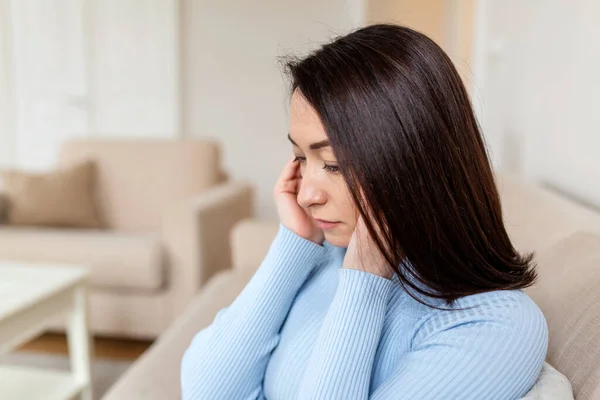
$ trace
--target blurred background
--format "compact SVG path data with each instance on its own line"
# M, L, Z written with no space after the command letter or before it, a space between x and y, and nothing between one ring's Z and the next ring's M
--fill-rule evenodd
M251 181L258 189L258 214L262 217L275 218L269 190L290 150L285 138L287 123L287 87L276 58L290 54L300 55L353 28L376 22L396 22L418 29L436 40L455 61L474 100L495 165L509 172L544 181L586 202L600 205L600 137L597 132L600 114L595 110L600 68L600 30L595 17L600 14L600 1L594 0L310 0L220 0L0 0L0 165L42 169L52 166L61 142L72 136L95 136L147 138L210 137L222 144L225 168L235 178Z
M17 208L0 211L9 220L0 223L0 260L77 264L90 270L90 331L96 338L93 385L97 396L105 392L151 344L191 304L206 314L184 336L154 351L146 360L156 359L158 377L166 370L177 371L180 355L192 334L211 321L215 312L245 284L246 274L261 261L257 236L268 244L273 232L262 224L238 229L230 250L230 230L246 217L275 221L277 217L271 189L291 151L287 138L289 89L279 61L283 56L301 56L340 35L367 24L387 22L409 26L428 35L446 51L455 64L470 94L496 170L542 186L565 199L586 209L600 210L600 116L598 94L600 87L600 0L39 0L0 0L0 175L6 181L5 171L20 171L19 179L0 185ZM97 221L91 210L87 220L74 220L65 209L38 210L50 203L46 190L74 186L67 178L47 178L62 164L91 158L98 162L99 190L106 223ZM17 364L68 368L68 345L59 323L53 331L19 348L33 354L60 354L61 358L10 356ZM145 366L124 378L128 383L115 388L149 394L147 385L168 382L173 393L178 390L177 376L152 381ZM578 220L562 210L555 217L572 227L600 225L582 211ZM212 275L232 267L241 278L216 280L216 289L199 290ZM554 219L528 200L516 207L526 217L537 211L538 220ZM71 208L92 198L72 193L55 201ZM551 230L532 224L520 239L530 239ZM56 182L34 190L34 182ZM85 169L73 174L90 178ZM32 206L32 197L41 205Z

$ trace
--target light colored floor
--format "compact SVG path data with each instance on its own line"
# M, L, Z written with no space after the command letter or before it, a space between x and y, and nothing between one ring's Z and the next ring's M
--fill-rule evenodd
M102 338L96 337L94 340L94 357L99 358L126 361L133 361L139 357L153 343L148 341L140 341L125 339ZM21 347L18 351L52 354L57 354L68 355L68 349L65 335L56 333L46 333Z
M94 358L92 362L92 386L95 398L99 399L118 379L143 352L147 350L152 342L124 339L102 338L96 337L94 341ZM11 353L0 355L0 365L10 365L48 369L63 370L68 371L70 367L67 342L64 334L54 333L46 333Z

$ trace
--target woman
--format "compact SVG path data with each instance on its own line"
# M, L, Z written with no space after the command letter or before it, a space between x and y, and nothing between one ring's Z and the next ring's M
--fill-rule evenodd
M522 289L533 284L536 277L531 255L518 255L504 229L499 198L483 142L466 91L450 60L432 40L408 28L390 25L375 25L358 30L326 45L306 58L287 64L292 80L289 138L294 155L283 170L274 191L281 227L262 265L236 300L218 313L212 325L198 333L184 356L182 367L182 390L184 399L412 399L518 399L534 385L547 351L547 326L541 311Z

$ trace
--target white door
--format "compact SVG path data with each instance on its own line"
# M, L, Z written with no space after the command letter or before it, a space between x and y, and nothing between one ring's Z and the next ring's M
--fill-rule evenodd
M13 0L8 3L11 41L10 45L9 64L12 89L11 97L13 102L12 137L13 164L19 167L30 169L44 169L54 163L59 144L68 137L85 134L87 130L87 98L83 41L84 34L83 25L83 0Z
M174 137L179 135L179 73L178 46L179 12L177 0L87 0L90 27L88 31L89 37L90 82L93 95L91 129L98 134L111 136L156 137Z
M178 0L0 0L0 166L10 165L31 170L45 170L54 166L61 143L71 137L86 136L137 137L175 137L180 134L179 121Z

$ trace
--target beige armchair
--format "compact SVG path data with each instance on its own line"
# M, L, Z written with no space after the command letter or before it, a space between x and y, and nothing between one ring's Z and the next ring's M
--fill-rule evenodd
M90 327L95 334L141 338L154 338L166 329L185 308L204 283L218 270L230 267L229 232L236 222L252 215L252 188L247 184L227 181L220 167L219 146L214 142L202 140L120 140L86 139L67 142L60 151L59 164L66 165L89 159L96 160L98 175L98 202L107 229L87 230L0 226L0 259L32 262L74 264L86 266L90 271Z

